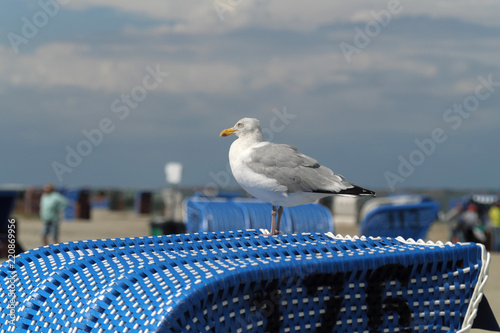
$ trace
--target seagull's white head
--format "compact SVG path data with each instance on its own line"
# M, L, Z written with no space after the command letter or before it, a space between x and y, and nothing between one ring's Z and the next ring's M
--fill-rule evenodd
M258 137L258 139L262 140L262 136L260 124L259 120L254 118L241 118L233 127L223 130L220 134L220 136L228 136L233 134L239 137L253 136Z

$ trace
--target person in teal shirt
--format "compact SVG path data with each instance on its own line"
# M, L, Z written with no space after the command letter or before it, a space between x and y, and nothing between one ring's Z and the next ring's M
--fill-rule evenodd
M40 216L43 222L42 235L42 239L43 245L48 245L48 235L52 234L53 239L54 243L59 243L59 224L61 211L69 204L69 201L62 195L55 190L53 184L46 184L44 187L44 193L41 198L40 205Z

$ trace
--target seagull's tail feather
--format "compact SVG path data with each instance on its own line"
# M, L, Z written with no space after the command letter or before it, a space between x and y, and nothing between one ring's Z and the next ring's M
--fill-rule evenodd
M361 196L371 196L375 197L377 194L373 191L354 185L352 185L352 187L338 191L317 190L313 191L313 192L317 193L334 194L346 195Z

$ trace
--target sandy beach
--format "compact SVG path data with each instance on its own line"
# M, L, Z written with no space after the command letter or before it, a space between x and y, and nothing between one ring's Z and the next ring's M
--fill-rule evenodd
M132 212L111 212L104 210L94 210L90 221L84 220L64 221L61 226L60 242L90 239L111 238L142 236L150 236L150 230L149 223L151 216L138 216ZM485 289L485 294L495 314L497 320L500 320L500 253L491 253L490 276ZM19 218L18 239L26 251L41 246L41 240L40 235L42 224L40 220L35 218ZM446 224L439 223L435 223L428 234L428 240L444 242L448 240L448 229ZM336 233L344 235L356 235L358 231L357 227L345 225L336 225ZM481 330L472 330L472 332L488 332Z

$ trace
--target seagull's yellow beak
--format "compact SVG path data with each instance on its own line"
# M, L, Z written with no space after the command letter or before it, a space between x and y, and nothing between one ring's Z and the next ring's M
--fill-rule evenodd
M233 134L237 131L231 128L226 128L228 129L224 129L220 134L221 137L225 137Z

